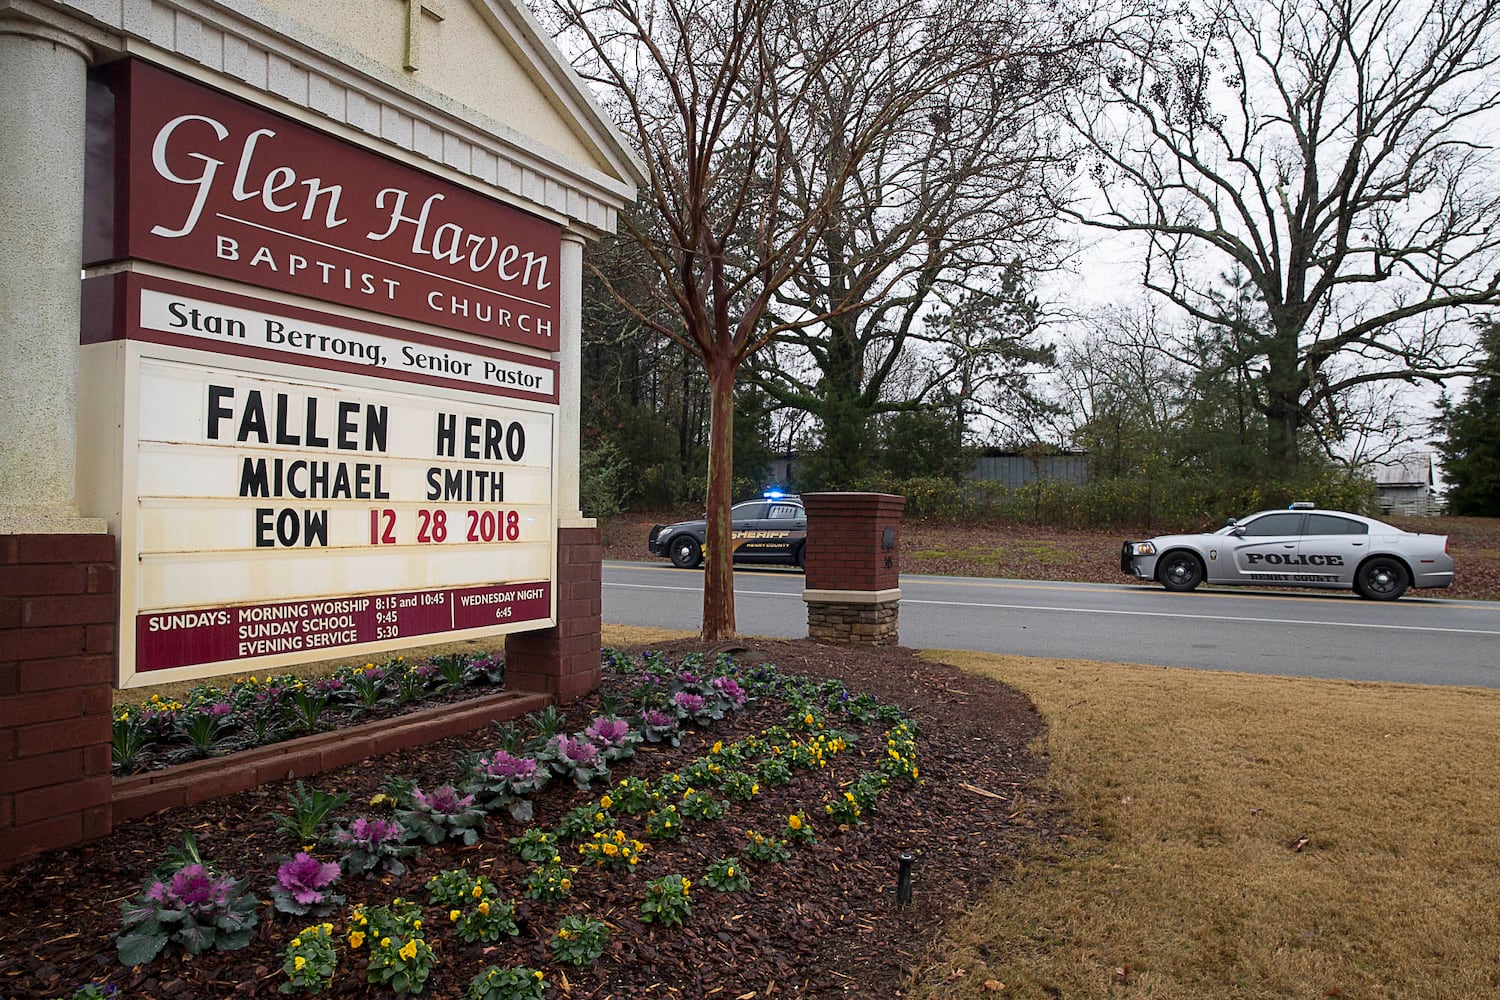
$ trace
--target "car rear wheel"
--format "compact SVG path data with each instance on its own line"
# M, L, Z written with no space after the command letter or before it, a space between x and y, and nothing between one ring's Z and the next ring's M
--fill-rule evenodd
M1401 597L1409 586L1408 576L1405 567L1397 560L1386 557L1375 557L1361 565L1356 575L1355 587L1360 596L1370 600L1392 601Z
M1163 557L1157 568L1157 576L1165 589L1175 592L1186 592L1195 589L1202 581L1204 575L1202 566L1197 557L1187 552L1175 552Z
M805 555L806 551L805 543L796 547L794 559L795 565L805 571L806 563Z
M691 535L679 535L672 539L669 549L672 563L677 567L690 569L698 566L702 559L702 552L700 544Z

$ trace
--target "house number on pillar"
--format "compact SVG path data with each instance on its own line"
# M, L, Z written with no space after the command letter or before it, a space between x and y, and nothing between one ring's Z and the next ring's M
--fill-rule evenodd
M445 19L440 6L433 0L405 0L406 8L406 33L404 63L404 68L409 71L416 71L419 63L419 47L421 22L424 14L439 23Z

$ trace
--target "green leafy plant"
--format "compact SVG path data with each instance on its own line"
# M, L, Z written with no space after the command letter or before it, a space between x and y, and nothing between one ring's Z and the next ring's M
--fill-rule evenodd
M782 760L776 757L768 757L755 765L755 776L760 783L770 786L784 786L790 783L791 777L790 767Z
M385 697L392 684L392 675L386 668L367 663L364 667L351 670L345 678L345 684L342 691L350 701L361 708L368 709L377 707Z
M807 844L813 844L817 842L817 836L804 811L799 811L789 815L784 832L787 839L793 842Z
M683 816L698 820L717 820L723 817L728 805L727 801L718 799L702 790L690 790L685 793L678 807Z
M682 835L684 826L683 820L675 805L668 805L647 814L645 821L645 831L648 838L654 840L676 839Z
M371 984L387 986L398 995L422 993L436 960L433 950L423 937L417 936L403 938L387 936L371 942L366 977Z
M760 790L758 782L750 775L738 770L733 770L725 773L722 777L720 789L730 800L747 801L758 795Z
M435 961L435 955L422 934L423 923L419 906L397 896L390 905L367 908L356 907L350 918L350 943L353 948L368 943L368 962L366 977L371 984L389 986L396 994L421 993ZM359 944L354 943L357 932Z
M140 766L143 754L154 741L144 721L139 714L122 707L115 712L112 725L112 766L122 774L130 774Z
M886 732L886 754L880 763L880 770L888 775L904 779L914 784L919 781L919 769L917 765L916 736L910 726L904 722L899 722Z
M541 902L552 902L564 899L571 895L573 887L572 877L578 869L563 866L555 860L540 865L530 872L524 882L526 897Z
M824 809L828 816L837 824L844 826L858 825L863 810L853 792L847 790L843 794L824 804Z
M752 829L745 832L747 842L744 851L746 857L755 862L784 862L790 858L791 853L785 840L774 837L769 837Z
M281 993L309 992L320 993L330 988L337 968L338 959L333 936L333 923L325 923L305 928L289 942L284 952L282 970L288 979L278 987Z
M328 694L305 684L299 681L293 691L289 706L293 722L294 728L300 731L315 732L321 727L324 714L328 706L330 698Z
M433 657L430 662L437 669L443 687L450 690L462 687L467 683L470 665L470 659L465 654L453 654Z
M428 879L426 888L430 905L446 908L458 907L471 904L484 897L497 895L498 889L485 875L471 876L466 869L460 868L442 871Z
M329 817L349 801L349 794L329 794L307 786L299 779L288 793L291 809L290 815L273 814L278 830L300 845L309 845L317 842Z
M543 710L527 714L527 720L531 725L534 732L534 741L539 745L543 745L561 732L566 724L566 719L556 705L548 705Z
M89 982L78 987L67 1000L116 1000L119 995L119 986L110 983Z
M501 968L490 966L477 975L470 983L464 996L464 1000L544 1000L546 983L543 972L523 967Z
M612 807L627 815L639 815L652 809L657 802L657 797L653 792L650 784L639 778L631 777L621 780L610 794Z
M750 880L745 868L738 858L729 857L710 864L704 878L704 882L716 890L723 892L737 892L749 890Z
M571 810L563 816L556 830L557 838L567 840L590 837L593 833L612 825L613 821L608 812L599 808L597 803L585 803Z
M581 967L592 965L602 955L608 939L609 932L607 926L601 921L590 919L580 915L570 915L563 918L549 942L549 947L555 959L565 964Z
M578 851L587 860L602 868L617 870L626 869L638 864L640 855L645 850L645 845L639 841L627 837L622 830L614 829L596 832L588 842L579 845Z
M510 838L509 842L521 860L534 864L551 860L557 857L557 839L555 835L534 827L526 830L518 837Z
M691 913L690 889L691 881L679 874L667 874L651 880L646 884L646 896L640 908L641 920L647 923L659 923L666 926L681 925Z
M515 936L521 932L515 918L515 908L512 904L486 897L482 897L467 907L454 906L447 914L457 936L467 943L485 942L490 943L500 940L502 936Z

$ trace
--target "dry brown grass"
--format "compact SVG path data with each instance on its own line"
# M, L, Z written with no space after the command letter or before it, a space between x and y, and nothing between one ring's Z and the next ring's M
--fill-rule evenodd
M1027 691L1047 719L1052 783L1088 834L1055 858L1036 858L967 918L951 925L917 995L928 997L1322 998L1479 998L1500 996L1500 719L1500 691L1322 681L934 651L933 656Z

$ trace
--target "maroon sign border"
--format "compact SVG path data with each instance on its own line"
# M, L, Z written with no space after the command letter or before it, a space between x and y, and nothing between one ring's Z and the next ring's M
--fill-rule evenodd
M562 226L554 221L255 102L135 57L90 71L84 260L86 267L134 257L255 287L271 288L318 302L329 302L394 318L454 329L482 338L556 352L560 348L562 317ZM180 112L209 116L229 130L225 147L213 147L212 154L225 157L192 212L205 211L205 220L180 242L149 233L153 223L171 222L149 215L152 196L187 182L164 179L153 167L153 136ZM280 169L307 174L306 182L334 182L347 197L339 203L353 234L368 224L384 225L396 206L375 203L376 188L405 192L401 217L423 216L428 199L442 196L441 216L423 223L431 249L415 253L398 234L387 243L358 238L349 247L331 241L319 223L297 221L292 214L263 217L254 192ZM207 216L230 206L251 228L268 230L260 239L278 255L310 241L323 247L332 265L369 271L376 282L415 271L429 274L437 285L424 291L417 277L404 282L400 300L387 301L305 275L245 270L252 265L221 262L211 247L216 238ZM479 270L439 259L438 242L444 226L466 226L469 215L478 220L479 233L458 228L452 250L463 255L502 239L524 259L532 252L550 257L550 287L538 290L525 278L484 282L503 253ZM550 325L546 334L501 326L465 314L424 309L427 292L449 295L452 282L470 287L471 305L515 312L514 301L528 303L534 317ZM264 155L246 179L249 201L227 201L226 186L239 190L237 150L268 125L276 132L254 155ZM209 153L167 152L172 161L206 157ZM271 189L290 199L303 181ZM279 152L287 163L261 175ZM191 185L182 188L185 204L197 197ZM251 244L237 235L248 259Z

